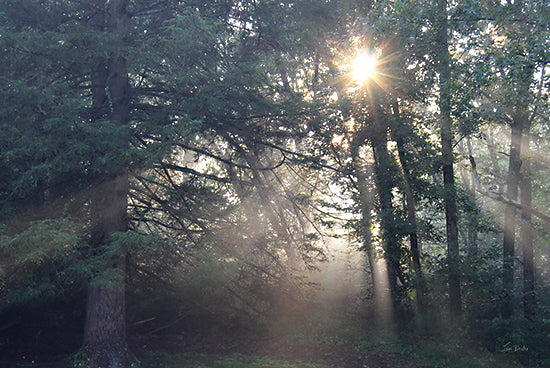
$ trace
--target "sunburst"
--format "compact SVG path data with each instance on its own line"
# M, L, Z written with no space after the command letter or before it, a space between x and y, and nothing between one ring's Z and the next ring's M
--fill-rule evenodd
M363 84L372 79L376 76L377 70L378 61L375 55L367 52L361 52L357 54L352 63L352 75L358 84Z

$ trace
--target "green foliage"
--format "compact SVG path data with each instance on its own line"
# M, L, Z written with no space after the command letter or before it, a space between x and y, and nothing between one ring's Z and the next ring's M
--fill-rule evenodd
M11 237L3 234L0 245L0 249L5 255L10 254L15 256L15 262L20 263L25 263L40 264L47 261L54 261L63 257L69 252L73 251L82 243L78 233L79 228L77 224L66 219L54 219L34 222L24 231Z
M147 234L136 231L127 231L125 232L116 232L111 235L111 240L108 246L109 254L106 256L113 256L130 253L141 252L146 252L155 247L163 241L153 234Z
M64 218L32 222L24 231L14 234L3 234L0 238L0 244L1 264L4 271L2 277L2 285L0 289L2 296L2 309L42 297L51 297L65 293L66 289L79 288L87 275L86 268L82 269L78 266L81 253L85 246L80 233L80 225Z

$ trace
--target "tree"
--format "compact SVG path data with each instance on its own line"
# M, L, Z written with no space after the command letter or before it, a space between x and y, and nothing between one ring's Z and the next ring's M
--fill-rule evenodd
M403 183L405 194L408 231L410 247L410 251L415 280L419 313L424 316L427 307L425 291L426 286L422 270L418 232L415 197L412 184L413 177L409 164L409 160L404 137L411 133L409 129L406 129L400 113L398 102L394 102L392 106L392 111L393 117L398 125L398 127L393 127L392 134L397 146L399 161L403 177Z
M122 253L109 257L107 268L100 277L92 280L88 288L88 296L83 345L89 364L93 367L124 367L130 365L126 342L125 293L125 281L126 255ZM107 118L118 133L110 149L117 152L125 152L129 145L129 134L130 93L125 51L126 47L125 43L129 30L129 2L125 0L117 0L105 4L106 11L97 15L100 19L99 31L106 31L111 35L114 42L113 52L106 61L100 60L92 80L94 87L92 91L92 108L100 111L108 111ZM114 234L128 231L128 163L123 159L115 162L106 168L104 175L94 190L91 202L92 227L91 232L91 247L96 248L111 245Z
M495 36L490 54L494 63L493 71L504 77L501 85L501 89L496 95L504 99L497 102L502 104L503 117L510 125L510 142L508 160L508 171L506 181L506 198L514 203L518 200L527 208L531 208L531 176L530 159L527 153L529 149L529 139L532 123L536 117L538 109L538 101L543 87L539 87L538 98L532 88L537 84L535 74L538 69L544 70L546 55L540 48L546 43L543 18L534 17L533 10L539 5L535 3L529 4L518 0L512 4L497 6L496 10L499 15L491 26ZM515 275L516 233L519 226L520 233L519 241L523 255L524 295L524 309L526 315L532 314L529 310L528 304L533 304L534 300L526 295L533 295L533 250L533 237L530 211L521 210L521 220L516 206L508 203L504 210L503 234L503 260L502 275L504 296L502 300L501 313L504 318L510 318L514 313L514 297L515 293L514 282ZM544 71L539 79L544 80Z
M459 258L458 225L456 198L456 191L454 181L453 133L451 115L451 62L449 53L448 36L449 29L448 24L448 14L447 9L448 5L446 0L438 0L434 8L436 16L435 20L436 34L435 56L439 75L439 102L441 145L443 181L443 197L445 204L446 225L447 233L447 251L449 286L449 299L451 314L455 317L460 317L462 310Z

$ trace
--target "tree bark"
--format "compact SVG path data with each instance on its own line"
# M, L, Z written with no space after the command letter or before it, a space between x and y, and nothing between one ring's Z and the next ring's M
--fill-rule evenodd
M443 186L443 197L445 205L446 222L449 298L451 315L456 318L462 315L462 305L459 260L458 223L456 191L454 180L454 161L452 141L453 135L451 116L451 97L450 92L451 70L451 64L448 41L448 16L446 0L436 0L436 19L437 37L436 56L438 64L440 94L439 99L440 120L442 155Z
M129 366L129 358L126 340L125 295L125 259L123 254L111 263L112 276L108 279L104 277L99 280L92 281L88 287L88 294L83 346L83 350L89 367L94 368L104 367L111 368L123 368Z
M522 164L521 168L520 189L521 221L520 230L520 240L522 248L523 278L523 308L524 316L530 320L535 316L536 303L534 265L534 251L533 247L534 237L534 231L532 221L532 184L530 140L530 133L532 122L538 113L538 106L536 105L529 117L527 106L522 109L524 114L522 138L520 151ZM524 100L528 93L529 86L534 76L534 65L527 65L524 69L522 84L522 92L520 102ZM546 65L542 65L541 74L538 92L535 102L540 101L542 94L544 83L544 72Z

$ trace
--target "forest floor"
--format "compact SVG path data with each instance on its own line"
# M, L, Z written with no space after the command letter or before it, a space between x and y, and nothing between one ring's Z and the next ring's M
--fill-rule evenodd
M441 367L456 368L502 368L523 367L518 362L522 357L501 353L492 353L468 343L458 336L448 337L441 335L426 335L422 336L406 335L397 336L374 329L367 331L362 327L349 325L330 331L315 331L298 328L261 337L256 334L219 334L188 336L183 335L143 336L132 339L132 351L142 351L136 356L143 368L299 368L437 368Z
M357 329L352 326L334 332L322 331L312 335L311 331L286 333L261 337L257 334L236 333L202 334L167 333L154 335L148 334L134 335L130 336L130 348L136 359L136 367L145 368L402 368L511 368L523 367L517 362L520 357L501 353L492 353L465 343L458 338L444 338L440 336L390 336L375 330L357 335ZM70 357L65 356L55 360L43 361L33 361L26 359L0 366L19 368L35 367L50 368L68 368L72 366Z
M366 367L371 368L420 367L427 368L432 366L420 365L405 354L380 351L359 350L356 346L347 344L319 344L294 343L278 341L263 341L259 346L254 344L240 351L226 352L213 351L209 348L202 352L196 352L177 353L164 350L149 351L141 357L144 367L158 367L173 368L188 367L215 368L238 367L265 368L269 367L292 368L325 368L332 367L347 368Z
M340 268L327 273L326 280L320 282L328 292L315 303L290 303L262 318L228 318L216 313L183 314L179 317L172 313L148 313L144 316L157 316L129 324L128 334L129 346L139 368L517 368L523 366L517 362L524 360L523 351L501 352L497 345L490 351L459 328L454 328L446 322L434 317L429 320L425 328L420 329L412 318L399 322L383 314L377 314L375 306L358 299L359 290L347 290L341 286L346 284L336 276L347 274ZM70 368L74 359L66 355L56 359L31 358L32 353L20 353L16 361L6 365L0 360L0 367L25 368L29 367L52 368ZM80 343L72 338L72 347L63 351L75 351Z

